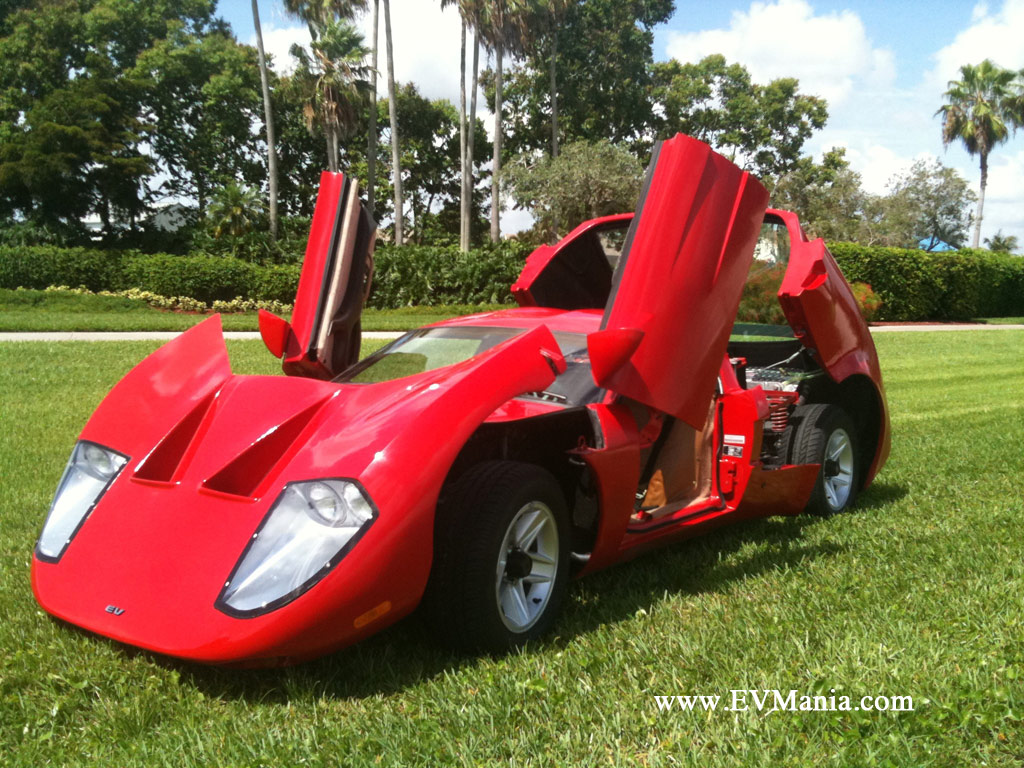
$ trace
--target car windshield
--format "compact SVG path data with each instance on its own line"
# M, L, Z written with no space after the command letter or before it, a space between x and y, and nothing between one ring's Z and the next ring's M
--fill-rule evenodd
M388 381L425 372L467 360L525 331L520 328L465 326L424 328L408 333L338 375L335 381L362 384ZM528 393L521 396L574 406L600 400L601 391L592 380L585 334L555 332L554 336L565 359L567 368L546 391Z

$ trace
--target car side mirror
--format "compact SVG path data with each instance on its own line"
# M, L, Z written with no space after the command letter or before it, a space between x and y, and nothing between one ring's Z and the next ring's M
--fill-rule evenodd
M597 386L605 386L612 375L627 363L640 344L644 336L644 332L635 328L603 329L588 335L587 343L593 377Z
M283 358L288 351L290 341L295 338L290 324L282 318L262 308L258 312L258 324L261 337L268 350L279 360Z

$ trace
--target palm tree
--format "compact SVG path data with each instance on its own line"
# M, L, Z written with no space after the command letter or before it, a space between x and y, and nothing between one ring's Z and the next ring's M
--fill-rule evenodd
M460 64L460 155L461 169L460 212L460 249L465 252L469 250L471 231L470 225L472 212L474 140L477 93L479 50L479 22L482 14L480 0L441 0L442 9L456 4L462 20L462 30ZM471 29L474 34L474 44L471 85L470 112L467 119L466 72L467 34Z
M375 192L376 170L377 136L377 86L378 64L378 40L379 0L374 0L373 7L372 23L373 37L372 46L371 79L368 142L367 167L367 205L371 218L375 213Z
M374 67L371 86L366 83L367 68L362 63L367 54L361 38L350 23L358 11L366 9L368 0L284 0L285 11L306 22L310 33L313 59L307 57L299 46L292 46L291 53L299 60L301 72L296 73L317 81L314 91L322 91L319 97L307 102L306 113L307 121L311 126L318 114L323 122L328 146L328 168L336 173L338 168L339 144L342 133L347 134L354 125L354 109L372 87L375 108L376 60L376 14L374 18ZM372 207L372 180L369 195ZM339 57L336 61L330 59L333 54ZM375 111L371 111L371 122L375 117ZM363 58L357 58L357 48Z
M475 141L476 119L478 92L479 58L480 46L479 23L479 14L475 10L472 17L473 21L473 50L469 116L468 117L465 167L470 171L464 178L463 203L464 213L463 217L464 243L463 250L468 251L471 243L472 199L475 186L473 172L475 153Z
M208 225L216 239L226 236L237 238L252 230L262 215L262 202L258 191L232 181L214 193L206 213Z
M358 117L358 105L367 98L371 87L367 79L369 72L364 62L368 52L364 47L362 37L349 21L330 21L318 28L317 39L310 44L311 56L299 45L292 45L291 54L299 61L294 77L306 84L307 100L304 111L310 131L317 122L321 122L327 146L328 169L333 172L339 171L339 142L355 128Z
M285 9L289 13L306 22L309 29L312 40L317 40L323 28L331 22L341 20L352 20L357 11L365 10L367 6L367 0L284 0Z
M403 244L403 203L399 138L395 92L392 32L390 17L390 0L383 0L384 11L388 84L389 111L391 132L393 185L394 193L394 243L399 246Z
M272 240L276 240L278 229L278 174L274 124L272 110L268 73L257 0L252 0L252 11L255 30L265 116L268 162L268 187L269 205L268 210L270 235Z
M949 81L944 97L948 100L937 113L943 116L942 139L946 146L959 138L970 155L978 155L980 159L980 192L972 247L979 247L988 170L988 157L994 147L1008 139L1010 127L1021 124L1020 97L1012 92L1017 73L999 67L987 59L978 65L965 65L960 68L961 80Z
M565 13L568 9L570 0L548 0L546 12L545 12L549 38L551 42L551 52L548 61L549 97L551 101L551 158L558 158L558 31L561 27Z
M1001 229L992 238L985 238L984 243L989 250L997 252L1012 253L1016 251L1018 247L1018 238L1013 235L1004 235Z
M500 240L500 178L503 129L502 123L503 87L503 60L506 52L514 56L523 53L525 39L529 37L530 23L537 12L538 0L484 0L481 33L486 45L495 53L495 99L490 238L493 243Z

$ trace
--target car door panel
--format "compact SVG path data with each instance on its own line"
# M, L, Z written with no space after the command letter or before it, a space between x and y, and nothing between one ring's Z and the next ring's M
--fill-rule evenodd
M597 384L672 415L699 429L702 425L734 320L767 203L767 193L761 184L701 142L681 135L657 146L613 281L601 328L588 339Z
M283 358L282 366L286 374L328 379L358 360L361 339L360 318L372 277L374 244L376 225L358 198L358 185L354 179L339 173L323 172L290 324L267 313L261 313L260 326L264 340L273 353Z

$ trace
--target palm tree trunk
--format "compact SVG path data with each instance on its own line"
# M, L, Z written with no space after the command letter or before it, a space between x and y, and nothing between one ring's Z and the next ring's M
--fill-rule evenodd
M334 133L332 128L329 124L325 124L325 136L328 170L333 173L338 173L337 145L334 137Z
M987 182L988 167L987 160L987 153L983 152L980 155L980 168L981 172L980 185L980 190L972 247L976 249L979 248L984 205Z
M266 136L267 140L268 203L269 227L271 239L275 241L278 233L278 173L274 123L273 118L268 73L257 0L252 0L252 11L256 37L257 49L265 116Z
M559 149L558 142L558 110L556 68L557 50L557 30L552 14L551 37L551 53L549 67L549 85L551 109L551 154L552 158L557 158Z
M374 0L372 20L373 37L372 48L371 94L368 139L367 170L367 206L371 217L375 216L375 192L377 141L377 82L378 60L378 22L379 0Z
M399 246L403 244L403 203L399 139L395 93L392 32L390 17L390 0L383 0L385 25L386 51L388 78L388 90L392 151L392 165L394 196L394 243Z
M500 42L496 45L495 52L496 65L495 70L495 113L492 172L491 224L490 233L491 243L497 243L500 239L500 215L501 211L500 194L500 184L502 129L503 68L503 47Z
M467 159L467 147L468 143L467 130L466 97L466 50L467 26L464 17L462 23L460 68L460 215L460 250L466 252L469 248L468 230L469 212L469 163Z
M475 185L474 162L475 158L474 147L478 84L478 70L480 43L478 30L474 30L474 43L472 69L470 104L470 111L468 127L467 150L467 166L468 170L467 193L466 251L470 249L472 237L472 196Z

